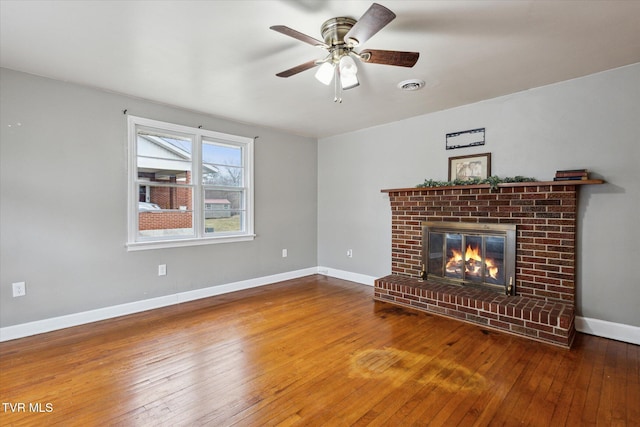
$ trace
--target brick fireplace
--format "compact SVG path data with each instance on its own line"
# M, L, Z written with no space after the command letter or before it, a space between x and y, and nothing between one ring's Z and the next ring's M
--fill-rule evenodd
M601 184L600 179L574 182L536 182L501 184L493 192L488 185L478 185L429 188L413 188L381 190L389 195L392 214L392 275L375 280L374 299L450 317L567 348L571 347L575 334L576 256L577 204L579 187L585 184ZM515 224L516 230L515 295L510 296L476 288L421 279L423 269L422 238L424 221L438 221L486 224Z

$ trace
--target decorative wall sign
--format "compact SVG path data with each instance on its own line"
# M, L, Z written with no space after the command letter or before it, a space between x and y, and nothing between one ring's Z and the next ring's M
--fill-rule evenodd
M449 157L449 169L448 176L450 181L458 180L463 181L478 179L487 179L491 174L491 153L479 154L454 157Z
M485 128L479 128L475 129L458 132L450 133L446 134L446 150L482 145L486 144L485 143Z

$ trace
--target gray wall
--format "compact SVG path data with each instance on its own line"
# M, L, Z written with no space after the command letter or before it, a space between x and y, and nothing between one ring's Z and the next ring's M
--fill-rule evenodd
M187 291L317 266L317 140L233 122L124 96L2 69L0 73L0 172L0 323L2 327ZM255 145L255 240L250 242L128 252L125 247L127 236L127 140L125 108L134 115L250 137L259 136ZM27 281L27 296L12 298L11 282ZM157 277L157 264L167 264L168 276ZM281 257L282 248L288 248L288 258Z
M375 277L389 274L391 267L391 216L388 198L380 189L412 187L426 179L447 180L448 157L487 152L492 152L492 174L503 177L522 175L550 181L557 169L588 168L594 177L606 180L604 185L582 187L580 191L577 309L580 316L640 327L640 276L637 264L640 257L640 177L640 63L626 67L453 109L320 140L318 144L318 265ZM445 133L486 127L486 146L445 151ZM427 89L406 96L429 97ZM346 257L346 249L353 249L353 258Z
M557 169L587 167L607 184L582 188L579 210L578 315L640 327L640 285L635 264L640 258L638 216L640 209L639 172L640 154L640 63L627 67L466 106L316 141L106 92L0 69L0 328L7 326L317 266L377 277L390 273L390 214L388 198L380 189L412 187L427 178L446 180L448 156L492 152L492 173L501 176L525 175L548 181ZM125 108L134 115L252 137L256 135L256 240L251 242L132 252L126 250L127 149ZM486 146L445 151L444 134L477 127L487 128ZM11 298L11 282L27 281L27 297ZM157 264L167 263L168 276L157 277ZM406 96L430 96L427 89ZM288 248L289 257L281 258L282 248ZM353 249L353 258L346 257L346 249Z

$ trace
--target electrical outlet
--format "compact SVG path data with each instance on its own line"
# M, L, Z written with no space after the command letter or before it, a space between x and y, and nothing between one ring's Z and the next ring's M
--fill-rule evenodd
M26 283L24 282L17 282L12 284L13 292L13 297L18 297L27 295L26 294Z
M352 249L348 249L346 254L349 258L353 257L353 251Z
M282 257L285 258L288 256L288 252L287 249L282 249Z
M158 266L158 276L165 276L167 273L166 264L162 264Z

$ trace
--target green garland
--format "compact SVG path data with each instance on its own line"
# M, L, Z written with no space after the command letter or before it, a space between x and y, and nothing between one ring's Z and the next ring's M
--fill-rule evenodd
M538 179L520 176L501 178L497 176L492 176L486 179L475 178L464 180L457 179L452 181L438 181L430 179L428 180L425 179L424 183L416 185L417 188L424 188L443 187L465 185L489 184L492 191L497 190L499 184L505 183L526 182L536 182Z

